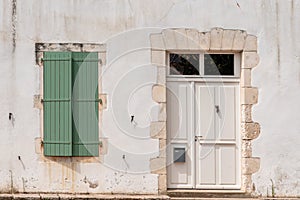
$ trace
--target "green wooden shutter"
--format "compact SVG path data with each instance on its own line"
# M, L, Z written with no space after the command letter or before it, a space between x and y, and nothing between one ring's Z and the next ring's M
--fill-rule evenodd
M44 155L49 156L72 156L72 131L71 100L71 53L67 52L45 52L44 55L43 89L44 97L43 96L44 116L44 142Z
M72 138L73 146L73 156L98 156L99 152L98 150L99 146L98 129L98 57L97 53L73 52L72 55L72 87L72 100L73 122L73 140Z

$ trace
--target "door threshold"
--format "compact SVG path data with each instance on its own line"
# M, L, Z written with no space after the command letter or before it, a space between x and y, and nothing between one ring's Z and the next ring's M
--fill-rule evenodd
M229 189L223 190L212 190L194 189L168 189L167 191L167 195L171 197L192 197L211 198L236 198L251 197L251 194L244 192L246 191L238 190L233 190Z

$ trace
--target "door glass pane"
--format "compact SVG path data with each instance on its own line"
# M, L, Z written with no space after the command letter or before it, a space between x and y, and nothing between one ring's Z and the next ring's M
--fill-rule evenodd
M174 53L170 54L170 75L199 75L199 55L197 54L172 54Z
M205 54L204 57L204 75L224 75L233 76L234 74L234 54Z

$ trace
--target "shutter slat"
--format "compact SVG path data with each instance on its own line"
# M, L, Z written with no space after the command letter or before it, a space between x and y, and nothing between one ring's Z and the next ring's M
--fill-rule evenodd
M73 135L73 156L98 156L99 141L98 136L98 57L97 53L87 53L77 52L72 54L73 78ZM85 62L86 59L89 62Z
M71 70L70 59L71 61L71 53L65 52L45 52L44 55L44 113L44 154L47 156L72 156L72 151L71 138L72 132L70 124L71 118L71 101L64 101L67 99L71 99L71 83L69 78ZM70 58L69 60L64 59L66 58Z

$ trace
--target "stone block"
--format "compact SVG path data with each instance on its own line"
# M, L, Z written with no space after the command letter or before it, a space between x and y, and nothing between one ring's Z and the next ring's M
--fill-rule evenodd
M42 99L41 95L34 95L33 104L34 104L33 107L38 109L42 109L43 108Z
M232 49L233 50L238 51L242 51L244 48L245 41L247 34L245 31L237 30L239 31L236 31L234 38Z
M166 158L164 157L157 157L159 158L154 158L150 159L150 167L151 173L158 174L166 175Z
M99 105L99 110L102 110L107 109L107 94L99 94L99 99L101 99L101 103Z
M241 88L241 94L240 92L241 97L240 95L241 104L256 104L258 101L258 89L256 88Z
M99 52L98 54L100 61L100 62L102 66L105 65L106 65L106 52Z
M99 155L105 155L107 154L108 146L108 138L99 138Z
M176 43L176 49L184 50L188 50L188 40L187 36L186 29L173 29Z
M222 41L223 33L223 29L219 28L215 28L211 30L210 41L210 50L219 50L221 49Z
M151 34L150 37L151 44L151 48L154 50L165 50L164 40L162 34Z
M168 50L172 50L177 49L176 46L176 41L174 33L175 32L171 29L166 29L162 31L165 47Z
M242 190L249 194L250 193L253 191L252 188L252 176L250 175L242 175Z
M234 37L236 33L236 31L234 30L224 30L223 33L221 48L223 50L232 50L233 45Z
M210 32L199 32L199 42L200 50L207 51L210 49Z
M166 102L166 87L163 85L157 85L159 84L155 85L152 88L152 97L155 102L162 103Z
M43 65L42 61L43 57L43 52L36 52L36 64L41 67Z
M256 53L257 49L257 37L253 35L247 35L244 48L244 51L255 51Z
M241 123L241 129L242 139L247 140L252 140L258 137L260 133L260 127L259 123L253 122L251 123Z
M251 157L252 157L252 145L250 140L242 140L242 157L246 158Z
M159 157L166 157L166 147L167 143L166 139L159 139Z
M165 66L166 64L166 52L164 51L152 50L151 53L151 63L157 66Z
M249 69L253 68L258 65L260 59L259 58L258 54L255 52L243 52L242 55L242 68L247 68L245 69L251 68Z
M160 139L166 139L166 122L151 122L150 127L150 134L151 138Z
M241 121L244 122L252 122L252 105L241 105Z
M242 158L242 174L247 175L253 174L257 172L260 168L260 158L256 157L251 157L249 158Z
M160 193L163 192L165 192L167 189L167 179L166 175L161 174L161 175L158 176L158 189Z
M198 50L200 49L199 42L199 31L195 29L187 29L186 31L188 42L188 46L189 50Z
M240 81L241 87L251 87L251 69L241 69L241 77Z
M159 106L158 121L166 121L167 116L165 115L167 115L166 110L166 103L160 103Z
M41 137L37 137L36 139L35 137L35 151L37 154L41 154L42 152L42 141Z

